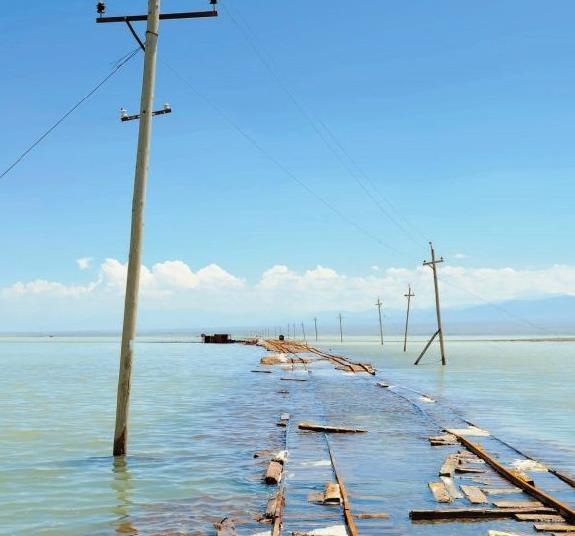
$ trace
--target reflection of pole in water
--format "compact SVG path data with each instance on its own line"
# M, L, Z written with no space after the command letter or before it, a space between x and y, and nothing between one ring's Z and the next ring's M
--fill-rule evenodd
M113 463L113 479L111 486L116 492L117 505L113 510L119 517L115 529L116 534L138 534L138 530L133 525L130 519L129 508L132 503L130 496L133 486L131 482L132 478L131 474L128 469L127 459L120 457L115 457Z

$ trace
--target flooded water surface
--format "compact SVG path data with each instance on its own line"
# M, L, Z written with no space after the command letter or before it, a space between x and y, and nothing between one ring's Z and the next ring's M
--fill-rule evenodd
M390 520L358 520L359 534L487 534L487 528L517 528L517 522L503 521L474 524L413 525L407 516L410 509L436 507L426 483L436 477L446 451L430 448L426 437L437 432L437 419L468 419L531 455L566 472L575 473L575 401L572 395L575 345L570 343L528 342L448 341L448 367L440 368L435 348L419 367L411 366L424 342L415 340L405 355L399 341L388 341L382 348L375 339L351 338L342 344L325 339L317 345L359 360L370 360L378 370L377 376L344 374L326 362L291 370L274 369L271 374L254 373L265 350L248 345L199 345L196 339L143 338L136 344L128 459L114 461L111 455L118 363L119 342L112 338L0 338L0 533L21 535L214 534L213 523L229 515L238 520L238 535L253 535L270 529L256 522L273 490L261 481L267 460L253 457L256 451L285 449L286 431L276 425L281 412L289 412L292 418L286 434L290 453L287 471L284 533L342 524L340 509L310 504L308 495L322 490L326 482L334 478L329 460L328 441L323 434L299 433L296 425L303 420L368 428L368 434L331 437L329 442L357 513L390 513ZM422 392L438 402L433 411L426 411ZM394 386L391 390L376 386L382 380Z

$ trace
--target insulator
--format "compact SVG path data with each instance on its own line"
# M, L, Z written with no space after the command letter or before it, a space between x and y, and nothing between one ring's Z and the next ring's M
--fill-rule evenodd
M101 15L103 15L104 14L106 10L106 6L104 2L98 2L97 5L97 13Z

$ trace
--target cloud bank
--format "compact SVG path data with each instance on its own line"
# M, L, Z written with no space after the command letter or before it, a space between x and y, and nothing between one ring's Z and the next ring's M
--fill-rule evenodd
M142 266L141 279L142 311L221 312L231 312L237 315L263 315L314 314L326 311L360 312L372 309L379 296L389 310L404 308L404 295L410 283L416 295L412 303L414 308L425 309L433 306L433 290L431 272L428 267L405 268L397 267L375 270L367 266L364 275L348 275L320 265L301 272L295 271L284 265L275 265L264 271L256 281L249 282L244 278L230 273L216 264L211 264L195 271L182 260L168 260L149 267ZM478 268L444 265L440 269L440 285L443 308L448 308L501 302L509 300L575 294L575 267L557 265L537 270L506 268ZM20 323L26 322L26 315L48 308L58 310L64 323L66 315L87 314L92 310L110 313L115 319L120 314L128 265L108 257L97 267L92 280L80 284L46 280L18 281L0 291L0 301L5 311L20 311ZM92 262L79 262L89 258L77 260L83 276Z

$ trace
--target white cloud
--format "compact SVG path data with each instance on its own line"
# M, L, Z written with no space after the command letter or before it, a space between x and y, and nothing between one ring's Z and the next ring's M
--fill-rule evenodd
M433 307L432 273L428 267L421 266L414 268L394 267L358 276L341 273L331 268L319 265L304 271L295 271L284 265L276 265L264 271L257 281L249 284L243 279L226 271L214 263L194 271L184 261L172 260L141 267L141 290L143 308L164 310L233 311L238 313L279 314L295 312L308 313L339 310L346 311L363 311L373 308L374 300L380 295L389 309L402 309L405 304L404 295L410 283L416 295L412 305L417 308ZM471 268L444 264L439 267L440 290L444 308L523 298L531 298L566 294L575 295L575 266L556 265L538 270L510 268ZM95 279L83 284L44 280L20 281L0 291L2 301L12 300L12 304L26 299L30 306L38 308L43 296L48 300L73 300L77 307L88 307L86 299L92 297L115 311L119 297L123 296L128 265L110 257L100 265ZM8 310L11 306L6 302L3 307Z
M469 258L469 256L467 254L463 253L456 253L454 256L454 258L460 260Z
M80 270L85 270L89 268L91 266L93 259L92 257L83 257L78 259L77 258L76 262Z

